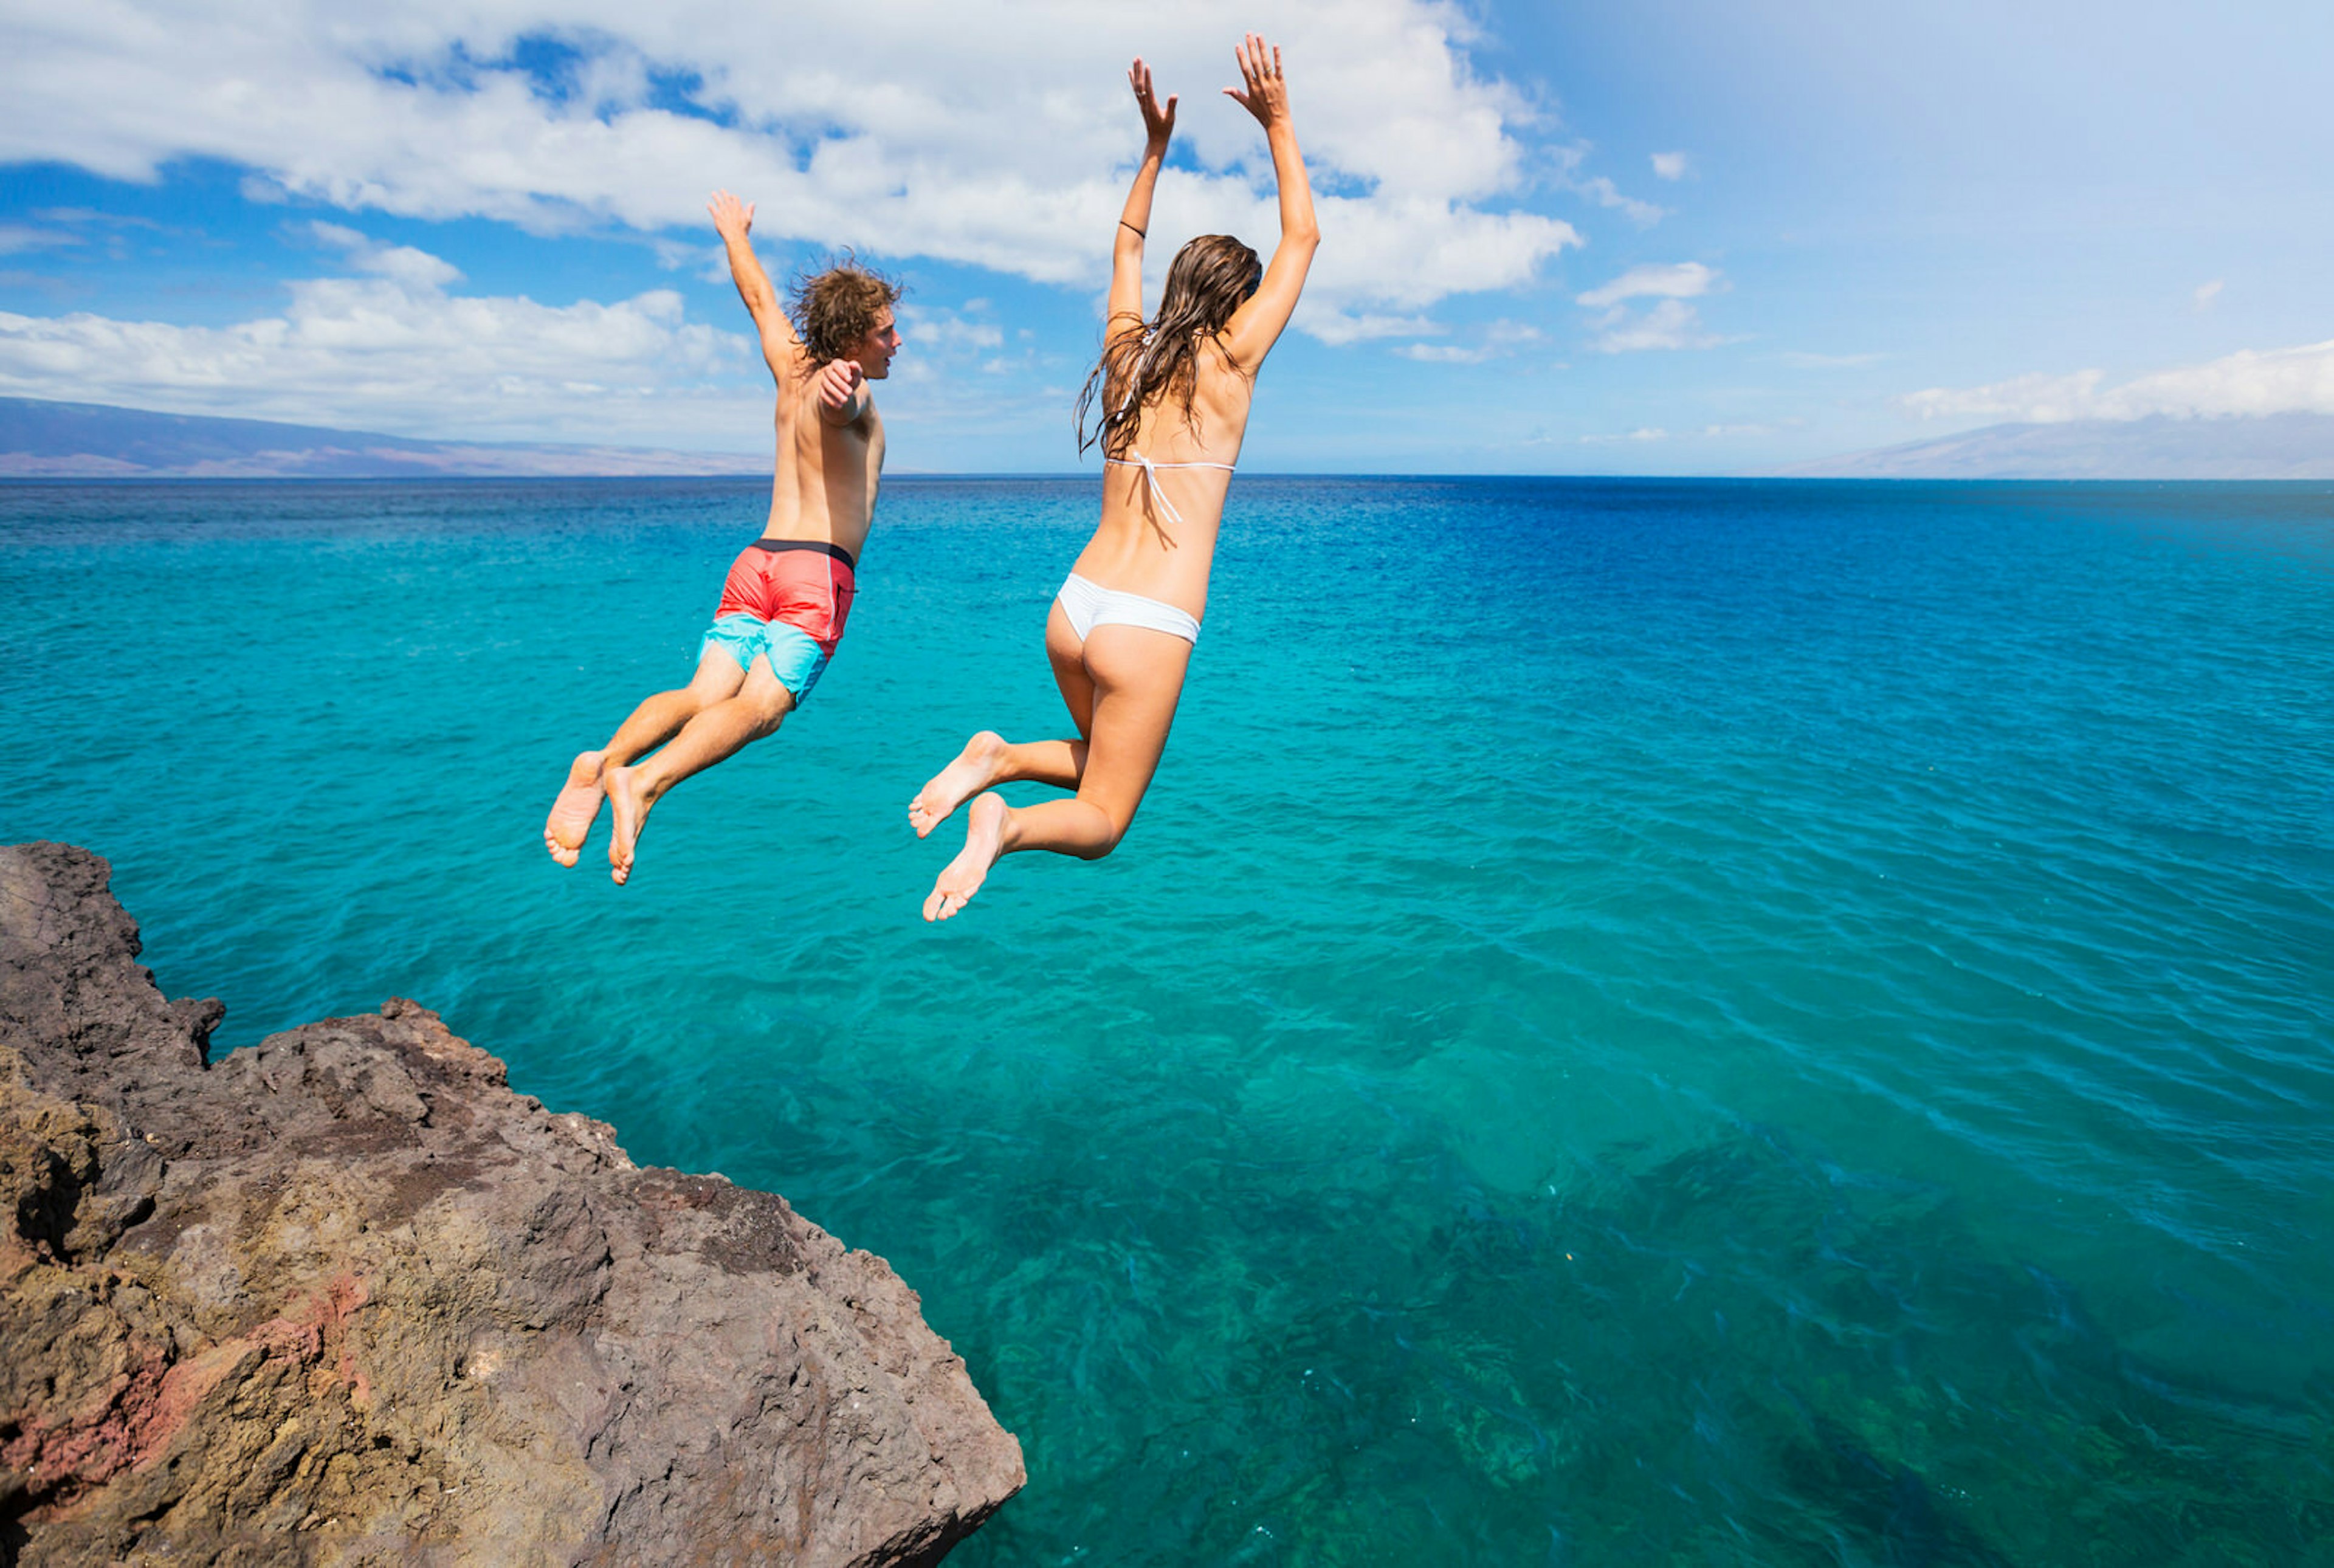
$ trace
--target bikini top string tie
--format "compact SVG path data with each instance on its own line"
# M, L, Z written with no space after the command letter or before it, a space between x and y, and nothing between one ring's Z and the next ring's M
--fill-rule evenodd
M1151 495L1159 512L1179 527L1184 524L1180 513L1168 497L1157 476L1158 467L1219 469L1229 473L1236 471L1234 465L1202 461L1157 464L1138 450L1130 447L1125 457L1105 457L1105 463L1139 467L1143 471ZM1173 547L1176 542L1153 517L1152 525L1167 546Z
M1142 468L1147 480L1151 495L1164 515L1179 528L1182 525L1183 520L1166 495L1158 478L1156 467L1152 460L1139 451L1130 448L1129 459Z

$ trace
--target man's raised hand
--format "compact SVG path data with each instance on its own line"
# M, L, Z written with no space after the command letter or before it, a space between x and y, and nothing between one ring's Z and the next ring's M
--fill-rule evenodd
M1162 106L1156 101L1150 67L1138 56L1133 63L1127 76L1144 121L1147 140L1152 145L1163 148L1171 139L1174 122L1177 96L1170 94Z
M749 232L755 211L753 204L742 202L727 190L717 190L709 200L709 209L717 229L725 238L733 236L742 238Z
M1245 87L1222 90L1253 115L1268 130L1278 121L1287 121L1289 111L1278 46L1268 44L1260 35L1250 33L1235 51Z
M818 396L821 402L828 409L839 411L847 407L863 380L863 370L856 361L839 360L827 362L818 372Z

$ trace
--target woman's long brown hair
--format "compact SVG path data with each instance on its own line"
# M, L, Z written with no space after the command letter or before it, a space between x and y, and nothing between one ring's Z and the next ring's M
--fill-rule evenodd
M1180 401L1186 422L1197 428L1193 407L1199 341L1218 334L1260 283L1262 269L1256 251L1230 236L1201 236L1185 244L1170 267L1158 313L1138 331L1106 322L1104 349L1080 393L1075 410L1081 452L1099 442L1104 457L1123 458L1135 438L1143 409L1165 395ZM1090 436L1085 428L1098 394L1102 399L1099 421Z

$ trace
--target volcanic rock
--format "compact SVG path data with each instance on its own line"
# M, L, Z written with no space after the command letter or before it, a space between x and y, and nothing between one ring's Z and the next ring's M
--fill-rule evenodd
M859 1568L935 1563L1023 1485L1019 1444L994 1421L957 1355L921 1322L919 1299L878 1256L847 1249L774 1196L709 1177L633 1166L606 1125L510 1092L502 1062L457 1037L426 1007L393 999L376 1015L312 1023L209 1063L218 1002L165 1001L142 967L136 925L110 894L106 862L69 845L0 847L0 1564L778 1564Z

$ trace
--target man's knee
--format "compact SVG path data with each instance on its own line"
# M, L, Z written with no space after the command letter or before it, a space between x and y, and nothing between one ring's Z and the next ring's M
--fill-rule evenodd
M792 711L795 705L792 696L782 687L774 687L770 690L749 693L753 700L753 721L756 738L766 737L778 729L784 718Z

